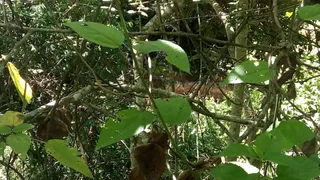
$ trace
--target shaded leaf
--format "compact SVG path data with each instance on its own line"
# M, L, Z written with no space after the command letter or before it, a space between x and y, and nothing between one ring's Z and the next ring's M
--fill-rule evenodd
M297 145L300 147L302 147L302 145L305 141L310 140L314 137L314 134L310 128L308 127L303 123L297 120L289 120L285 121L282 121L278 127L277 128L285 137L285 138L289 140L296 145Z
M252 148L242 144L231 144L224 150L220 153L219 152L219 156L226 156L233 157L244 156L249 157L256 158L257 156L253 149Z
M9 62L8 61L7 65L10 75L11 78L19 94L19 95L23 102L26 102L28 105L31 101L32 97L32 90L30 86L20 75L18 70L13 63Z
M249 177L247 173L240 167L236 165L232 164L220 164L212 169L211 172L212 177L216 178L220 180L236 180L234 179L248 180Z
M285 165L287 166L292 165L297 162L293 159L293 157L285 155L285 154L278 152L271 152L273 153L269 153L264 156L264 160L265 160L276 163L279 165Z
M134 48L138 51L142 53L146 53L162 51L167 55L166 60L171 64L183 71L190 73L190 68L189 61L187 55L183 49L179 46L176 44L169 41L163 40L159 40L155 41L138 41L135 45L134 43Z
M136 109L126 109L128 110L123 110L121 111L117 114L120 119L120 122L113 120L108 120L105 125L105 129L103 127L97 144L96 149L113 144L122 140L138 134L144 130L147 125L151 124L154 119L154 115L152 113L144 111L139 111Z
M314 4L316 5L308 6L300 7L298 10L298 14L301 19L308 20L320 20L320 4Z
M25 160L27 153L30 147L31 142L30 142L31 140L29 136L25 134L19 133L17 134L13 134L9 135L6 139L7 144L10 146L15 153L19 154L22 159Z
M93 176L91 172L85 162L81 157L78 157L80 153L74 148L71 148L67 146L67 142L66 142L62 140L52 139L54 140L50 140L45 144L45 148L46 152L52 156L57 160L63 165L71 168L83 174L88 177L93 178Z
M254 174L259 172L259 169L256 167L252 165L248 162L242 162L232 161L234 162L229 162L236 165L242 168L246 173L250 174Z
M29 130L35 127L31 124L23 123L21 124L20 124L16 126L13 128L13 132L17 133Z
M11 128L6 125L2 125L1 127L0 125L0 135L4 135L12 133L11 132Z
M297 156L295 157L292 158L297 162L289 165L289 166L278 165L276 170L278 177L281 177L281 179L305 180L309 180L314 178L320 175L320 171L319 169L318 162L314 161L309 158L305 156Z
M170 124L174 124L178 125L185 122L190 119L191 113L191 108L187 100L183 98L179 97L175 98L157 99L156 98L155 102L165 122L166 123Z
M253 173L255 174L249 174L248 176L248 180L271 180L271 178L265 177L261 177L261 175L257 173Z
M291 141L287 140L279 131L273 131L271 132L266 132L262 134L257 137L254 143L254 148L256 152L259 156L260 158L264 158L265 155L269 153L279 152L279 153L290 148L294 145Z
M111 48L117 48L123 44L124 40L124 36L122 32L118 30L114 27L105 25L103 24L92 22L72 22L68 23L63 24L71 28L81 36L89 41L93 42L99 45Z

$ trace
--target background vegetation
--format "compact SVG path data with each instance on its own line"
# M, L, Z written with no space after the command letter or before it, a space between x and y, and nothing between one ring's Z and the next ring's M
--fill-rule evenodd
M5 114L11 111L23 113L26 126L21 130L15 130L17 123L5 124L5 119L16 118L18 114L2 115L0 120L0 159L3 179L89 179L91 175L95 179L130 179L148 178L140 163L137 153L151 144L157 144L156 150L142 161L153 160L150 173L153 178L159 175L163 179L242 179L274 178L283 179L314 179L320 175L318 154L319 82L319 5L311 7L315 9L304 9L300 7L316 4L312 1L286 0L265 1L261 0L223 0L193 1L189 0L171 1L103 1L78 0L72 1L17 1L5 0L1 2L0 21L0 52L1 56L0 93L0 113ZM108 127L112 121L131 116L136 122L150 115L139 112L156 114L143 133L124 135L116 142L109 143ZM106 39L111 38L112 43L120 42L115 48L99 44L85 35L94 36L94 32L82 34L68 22L94 22L107 25L121 34L111 34L107 31ZM29 102L13 81L8 62L19 69L20 74L31 86L34 98ZM218 165L222 163L234 161L249 163L256 167L260 175L247 176L248 170L243 172L230 164ZM12 135L23 134L31 138L26 152L18 152L23 141L17 141L18 151L8 139ZM63 139L66 144L61 149L67 149L65 157L56 157L53 151L62 143L51 139ZM179 45L183 51L171 44L153 49L154 42L159 43L158 38ZM186 56L190 69L178 62L178 53ZM150 50L132 49L131 44L139 42ZM91 28L91 24L81 24L80 28ZM140 168L140 175L134 175L136 166ZM8 125L11 129L9 133L1 128ZM70 154L82 159L68 159ZM170 104L161 106L161 100L166 101ZM164 158L152 158L161 157L162 151L166 152ZM169 56L177 56L170 63ZM148 124L141 120L140 126ZM75 161L84 163L67 164ZM270 151L274 154L266 156ZM84 164L84 168L76 169Z

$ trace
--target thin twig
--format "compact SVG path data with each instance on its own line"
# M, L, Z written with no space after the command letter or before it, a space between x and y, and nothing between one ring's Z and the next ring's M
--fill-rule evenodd
M33 32L34 31L29 31L20 41L15 44L15 45L7 55L5 55L3 59L4 63L6 63L11 60L11 59L15 52L21 45L25 43Z
M17 169L10 165L1 160L0 161L0 162L2 165L7 167L11 169L18 175L21 180L24 180L25 178L23 176Z

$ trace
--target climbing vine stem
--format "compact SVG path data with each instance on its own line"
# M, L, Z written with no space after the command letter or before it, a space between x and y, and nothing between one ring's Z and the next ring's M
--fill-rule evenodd
M144 79L141 79L142 84L143 88L145 88L148 95L151 101L153 107L158 117L158 118L163 126L165 131L168 135L170 141L172 142L173 148L177 154L186 165L190 165L190 164L187 160L182 154L179 150L178 147L177 143L173 137L172 136L167 125L164 121L163 117L160 112L157 105L156 106L155 100L151 92L149 91L148 86ZM124 17L122 11L121 4L119 0L115 0L116 7L119 14L120 19L120 23L122 28L124 32L124 35L127 41L130 52L133 60L135 64L138 64L138 60L137 60L129 34ZM139 76L139 77L143 77L142 71L137 65L136 68L137 72Z

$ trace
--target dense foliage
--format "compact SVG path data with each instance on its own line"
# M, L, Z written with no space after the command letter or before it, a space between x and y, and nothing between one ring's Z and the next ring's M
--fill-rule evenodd
M193 1L189 0L173 1L88 1L16 1L6 0L1 2L0 43L1 64L0 79L0 162L1 166L0 177L7 179L178 179L217 179L221 180L242 179L279 179L308 180L316 178L320 175L318 151L319 97L319 31L320 5L313 5L313 1L277 0L270 1L226 0Z

